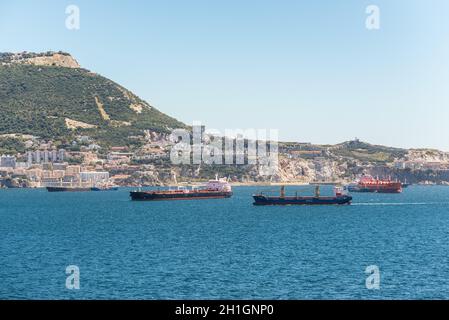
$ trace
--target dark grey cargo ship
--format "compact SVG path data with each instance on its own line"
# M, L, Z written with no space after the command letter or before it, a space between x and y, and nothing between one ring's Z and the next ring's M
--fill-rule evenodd
M190 190L183 187L179 187L175 190L140 191L134 191L130 192L130 196L133 201L152 201L175 200L190 200L211 199L230 198L233 194L230 184L224 179L218 179L209 181L205 188L199 188Z
M320 196L320 188L316 186L315 196L285 196L285 188L283 185L281 188L280 196L268 196L261 194L253 195L254 202L253 204L257 206L263 206L286 205L350 205L352 201L352 197L346 194L339 188L335 188L334 193L335 191L335 196Z

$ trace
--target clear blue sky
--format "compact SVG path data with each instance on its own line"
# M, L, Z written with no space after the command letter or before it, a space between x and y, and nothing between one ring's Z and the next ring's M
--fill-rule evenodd
M187 123L197 120L212 128L268 128L279 129L281 140L302 141L317 143L337 143L357 137L368 142L403 147L433 147L449 151L449 18L449 0L381 0L239 1L235 0L219 1L120 1L2 0L0 4L0 51L35 51L62 50L72 53L83 66L112 79L128 88L161 110ZM78 5L81 11L81 30L71 32L65 28L65 7L70 4ZM376 31L365 29L366 7L371 4L378 5L381 11L381 29Z

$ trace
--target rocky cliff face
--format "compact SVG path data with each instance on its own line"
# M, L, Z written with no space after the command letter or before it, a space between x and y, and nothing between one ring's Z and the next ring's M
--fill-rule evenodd
M80 68L80 66L76 60L72 57L69 55L64 55L56 53L51 56L47 56L31 58L27 59L22 62L25 64L29 64L39 66L54 66L72 68Z
M158 184L206 180L218 173L221 176L230 177L232 181L246 183L316 183L328 182L339 183L348 183L352 182L364 174L414 183L431 183L444 184L449 181L449 161L448 154L440 151L424 150L402 150L363 143L348 142L337 146L328 146L308 145L306 152L300 144L291 143L288 148L281 147L278 170L276 174L270 176L262 175L257 165L187 165L181 166L173 165L168 158L153 164L134 176L132 181L138 185L140 177L145 184ZM165 136L148 133L152 143L160 144L163 148L169 145ZM298 156L297 149L302 150Z
M20 53L0 53L0 61L2 65L20 64L40 66L53 66L71 68L80 68L79 64L70 54L62 52L31 53L24 52Z
M388 154L386 147L368 145L355 151L348 148L337 148L330 146L322 156L311 159L291 158L288 153L280 155L281 159L279 163L279 174L274 178L278 182L301 182L305 183L318 182L332 182L347 183L355 180L363 174L368 174L384 178L396 179L413 183L429 183L446 184L449 180L449 153L436 150L406 150L399 152L392 150L395 154ZM389 160L378 161L380 158ZM333 153L336 149L339 153Z
M283 157L279 162L279 172L272 181L289 183L296 182L300 183L323 182L342 182L351 180L355 175L355 173L350 171L348 163L343 163L330 159L309 160L303 159L290 159Z
M449 153L443 152L438 150L426 149L410 149L404 159L402 160L406 161L425 162L423 163L435 162L448 163L449 161Z

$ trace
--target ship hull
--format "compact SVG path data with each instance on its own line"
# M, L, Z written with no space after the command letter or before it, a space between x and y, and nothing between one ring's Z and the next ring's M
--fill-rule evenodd
M91 188L75 187L47 187L47 191L50 192L86 192L91 191Z
M290 205L350 205L352 201L352 196L324 197L269 197L261 195L254 195L254 205L259 206L270 206L283 205L281 206Z
M370 186L364 185L354 187L350 188L349 189L350 192L369 193L388 193L392 194L397 193L401 193L402 191L402 187L401 185L395 186L397 185L391 186L384 186L368 185Z
M347 188L349 192L374 193L401 193L403 190L403 185L401 182L382 179L375 179L369 175L364 175L357 183L348 185Z
M232 196L232 192L197 192L179 193L159 192L133 191L129 193L132 201L158 201L181 200L194 200L217 199L229 198Z

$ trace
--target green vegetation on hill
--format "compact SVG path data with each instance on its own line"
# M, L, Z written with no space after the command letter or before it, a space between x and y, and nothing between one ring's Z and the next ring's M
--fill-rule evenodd
M142 135L143 130L152 130L158 132L169 132L173 128L185 128L184 124L164 114L119 85L108 79L84 69L14 64L0 67L0 134L13 133L19 133L35 135L47 139L63 139L78 134L86 134L98 139L98 143L105 145L128 142L128 137L134 135ZM66 127L66 118L96 126L96 130L79 128L73 130Z
M0 137L0 155L5 154L9 154L24 153L25 151L25 147L24 143L20 140L15 138L9 137Z
M377 163L384 163L391 162L395 159L404 157L408 150L402 149L382 146L370 144L356 140L343 143L330 148L332 154L346 158L352 159L356 159L361 161Z

